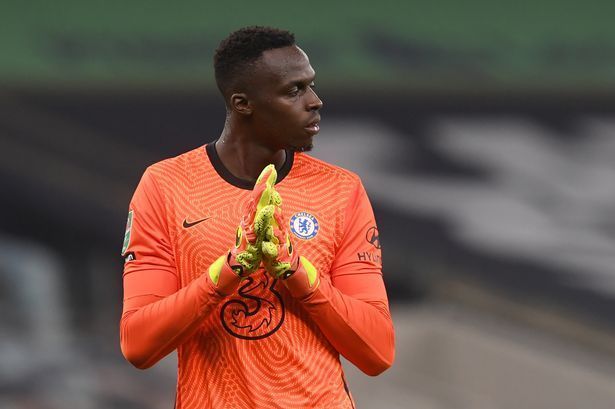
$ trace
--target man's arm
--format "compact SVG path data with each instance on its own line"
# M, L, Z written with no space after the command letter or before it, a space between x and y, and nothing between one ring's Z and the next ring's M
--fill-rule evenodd
M284 281L291 294L302 302L303 306L332 345L346 358L368 375L378 375L392 365L394 358L394 331L381 270L381 253L374 216L367 194L359 180L354 196L350 201L346 212L344 236L337 252L331 271L331 279L325 274L321 274L315 280L311 279L308 270L314 266L304 264L304 260L300 261L298 270Z
M139 368L148 368L175 349L194 333L202 321L224 297L237 289L241 278L253 273L260 265L261 256L260 244L273 216L274 202L279 204L279 197L273 188L277 175L273 165L269 165L261 172L247 204L246 212L237 229L235 244L228 253L221 256L209 266L208 271L180 290L168 226L164 197L151 173L146 171L131 202L123 251L126 261L124 272L124 305L120 328L121 349L126 359Z
M185 287L179 290L179 281L169 234L163 196L150 171L146 171L136 190L130 205L131 215L129 219L123 252L126 261L123 274L124 294L123 311L120 324L120 345L125 358L135 366L142 369L150 367L175 349L195 332L201 322L221 300L225 294L232 292L239 285L239 277L224 267L215 284L208 274L204 274Z
M301 300L304 307L331 344L347 359L365 373L372 376L380 374L392 365L394 358L394 330L389 310L386 301L370 299L377 292L385 290L380 277L358 277L346 276L333 283L322 277L318 287ZM294 275L288 279L288 288L296 285L290 281L300 280L300 276ZM361 287L371 287L367 292L363 293L356 292ZM302 283L297 286L304 287Z
M124 308L120 325L120 339L122 352L127 360L138 368L143 369L150 367L174 350L194 333L202 321L220 301L223 297L209 279L208 274L204 274L185 287L176 292L172 290L175 284L162 284L157 287L148 282L152 272L148 272L137 278L133 276L131 280L141 281L141 283L134 283L131 291L125 291ZM169 293L165 296L149 294L148 289L153 289L158 294Z

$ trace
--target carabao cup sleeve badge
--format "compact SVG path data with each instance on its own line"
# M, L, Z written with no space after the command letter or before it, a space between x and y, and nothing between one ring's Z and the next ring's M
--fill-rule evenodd
M130 244L130 242L132 226L134 211L130 210L128 214L128 218L127 218L125 234L121 253L123 257L124 256Z
M292 233L297 237L301 239L308 240L314 238L317 234L319 230L319 223L317 219L311 214L307 212L298 212L293 215L290 219L290 228Z

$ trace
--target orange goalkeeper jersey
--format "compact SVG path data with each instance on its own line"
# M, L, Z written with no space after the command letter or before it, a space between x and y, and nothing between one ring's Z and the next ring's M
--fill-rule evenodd
M214 408L353 408L354 404L346 384L339 358L340 353L366 373L376 375L392 365L394 353L394 334L381 269L381 253L377 227L369 200L357 175L301 153L287 153L286 163L278 171L277 189L283 200L282 207L297 253L311 261L318 271L320 283L313 293L302 299L293 298L283 283L260 270L239 283L236 291L229 295L219 293L207 273L209 266L233 245L236 229L254 184L234 177L223 167L213 143L148 167L131 201L122 255L125 259L124 276L124 305L121 323L121 347L126 358L139 368L147 368L174 350L178 353L177 409Z

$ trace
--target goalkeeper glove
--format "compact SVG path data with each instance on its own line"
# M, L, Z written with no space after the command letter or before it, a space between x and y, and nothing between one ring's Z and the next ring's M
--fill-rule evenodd
M268 165L263 170L257 180L248 203L247 208L236 231L235 243L228 253L219 257L209 268L208 272L211 280L222 293L228 293L237 282L236 277L244 278L251 274L260 267L262 259L262 243L268 228L272 224L275 208L281 201L279 194L275 191L274 186L277 178L277 174L274 165Z
M305 257L298 255L289 235L286 222L283 216L281 208L281 199L278 193L274 207L273 218L265 233L265 237L262 246L263 261L266 269L273 277L283 280L293 297L302 297L310 293L318 286L319 282L318 272L311 262Z

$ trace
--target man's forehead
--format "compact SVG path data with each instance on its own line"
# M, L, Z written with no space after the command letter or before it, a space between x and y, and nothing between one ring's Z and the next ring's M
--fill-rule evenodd
M303 50L296 46L288 46L264 51L259 64L268 74L283 81L288 80L298 80L304 77L310 77L314 75L314 71L310 65L308 57Z

